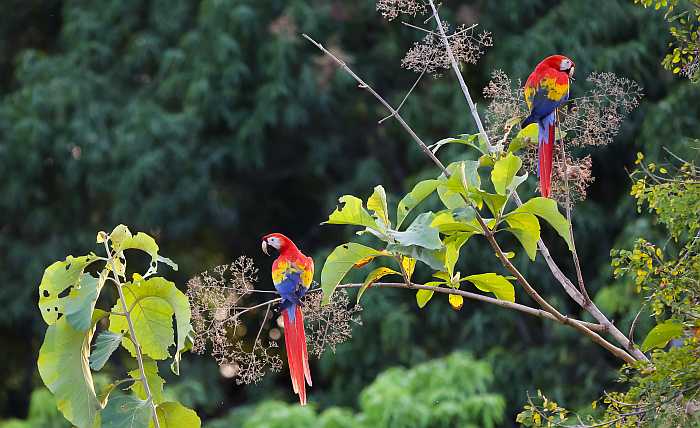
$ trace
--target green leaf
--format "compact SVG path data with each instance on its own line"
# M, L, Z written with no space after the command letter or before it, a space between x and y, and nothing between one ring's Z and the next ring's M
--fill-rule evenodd
M484 191L480 191L479 194L481 198L486 204L489 209L494 216L498 216L501 215L504 206L507 200L506 196L498 194L492 194Z
M101 408L95 392L92 375L88 363L88 357L90 353L90 344L96 323L107 315L104 311L97 309L92 316L91 321L92 326L87 332L74 329L64 316L47 328L44 340L39 352L38 363L39 374L47 388L54 394L58 408L67 420L77 427L92 427L96 416Z
M421 202L435 191L440 181L436 179L431 179L419 182L414 187L398 204L396 216L396 229L399 229L407 215Z
M89 357L90 369L97 371L101 370L111 355L119 346L122 340L123 336L122 334L117 334L111 331L105 330L98 335L94 345L93 350Z
M454 267L459 257L461 247L463 246L474 233L468 232L463 232L451 236L445 239L445 268L451 278L454 274Z
M419 289L416 294L416 300L420 309L424 308L426 304L430 301L434 294L434 290ZM433 281L423 284L427 286L434 287L444 284L445 282Z
M466 280L474 284L478 289L482 291L494 293L498 299L514 302L515 300L515 294L513 285L503 276L493 273L485 273L483 274L471 275L464 278L461 280Z
M539 133L537 124L531 124L520 130L516 136L512 140L508 147L507 151L513 153L518 152L521 148L532 145L536 145L538 140L538 133Z
M83 273L77 285L72 288L64 304L65 315L69 323L75 328L80 331L85 331L90 328L92 315L98 295L98 279L87 273Z
M152 409L149 402L137 398L131 395L115 392L108 401L106 406L101 414L102 428L143 428L149 425L149 421L152 417Z
M436 154L439 149L443 146L449 144L461 144L470 146L477 149L477 150L482 151L479 147L475 142L479 134L472 134L470 135L464 135L463 138L446 138L438 141L430 146L432 153Z
M516 237L523 247L531 260L535 260L537 252L537 244L540 238L540 225L538 219L534 215L525 212L519 213L514 212L504 218L510 227L506 229Z
M505 195L507 190L509 190L517 173L520 169L522 165L521 159L509 152L506 156L496 161L491 173L491 179L495 189L499 195Z
M438 229L430 226L435 216L432 212L426 212L417 216L411 225L404 231L391 231L390 234L400 245L407 246L417 246L433 250L438 250L442 248L442 242L441 242Z
M164 401L163 394L163 386L165 382L158 374L158 367L156 362L152 360L144 360L144 370L146 377L153 399L154 403L158 404ZM133 384L129 387L137 397L145 401L147 397L141 378L140 369L136 369L128 372L129 376L134 380Z
M73 292L78 286L85 268L94 261L98 260L95 255L77 257L69 256L63 261L57 261L45 269L39 288L39 301L38 305L45 322L50 325L55 323L58 319L60 314L66 314L65 306L68 301L77 300L71 307L72 314L71 321L81 327L85 327L84 317L87 311L92 312L97 295L89 289L91 284L85 283L86 287Z
M512 211L510 215L513 213L528 213L533 214L547 221L566 242L570 250L573 251L573 247L569 232L569 224L565 217L559 212L556 201L548 198L536 197L529 200L519 207Z
M481 229L475 219L475 217L468 221L457 221L451 211L445 211L436 215L431 224L432 227L437 229L441 234L450 235L461 232L481 233ZM467 208L471 209L471 207L467 207Z
M445 251L444 249L438 250L432 250L422 247L413 245L409 246L405 246L398 244L389 244L386 249L387 251L409 257L413 258L426 264L435 270L441 270L444 264Z
M362 200L352 195L345 195L339 198L340 205L336 209L329 217L328 221L321 224L345 224L363 226L371 228L375 230L381 230L370 214L364 209Z
M177 344L172 369L174 373L179 374L179 362L181 353L186 350L187 338L193 330L191 323L191 313L187 297L170 282L161 277L152 277L147 280L123 284L127 307L132 308L131 316L137 338L142 348L143 353L156 360L161 360L169 357L168 348L174 344L173 339L172 316L175 315L177 330ZM123 334L129 331L125 317L112 314L110 318L110 331ZM132 342L126 338L121 341L124 347L135 357L135 351ZM114 308L113 312L122 312L121 304L117 303Z
M370 287L374 283L383 277L389 275L395 275L402 276L400 273L390 268L384 267L379 267L370 272L367 276L363 284L358 293L357 298L357 302L359 302L366 289Z
M323 266L321 274L321 284L323 292L323 305L329 303L332 295L336 287L354 265L359 261L368 257L383 255L383 253L370 247L355 243L346 243L335 248L327 258Z
M127 226L121 224L116 226L110 234L109 238L111 242L113 250L119 251L124 240L133 237Z
M367 202L367 206L368 210L374 213L375 218L381 222L388 229L391 225L388 215L388 211L386 193L384 188L380 184L374 188L373 194L370 197Z
M642 351L646 352L652 349L665 347L671 339L676 338L681 336L683 332L683 325L676 321L668 320L655 326L647 335L641 346Z
M447 209L455 209L468 206L463 197L470 199L480 187L480 178L478 172L479 161L461 161L452 163L446 168L450 175L447 179L443 173L440 177L440 184L437 189L438 195Z
M196 412L188 408L177 402L165 402L157 405L157 415L160 427L163 428L201 428L201 422ZM148 427L152 428L154 425L152 421Z

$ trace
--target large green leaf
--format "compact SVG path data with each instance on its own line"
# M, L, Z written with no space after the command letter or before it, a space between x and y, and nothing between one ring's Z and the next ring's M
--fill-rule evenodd
M466 280L474 284L478 289L482 291L494 293L498 299L514 302L515 300L515 293L513 285L503 276L493 273L486 273L482 274L472 275L463 278L462 280Z
M496 162L491 172L491 179L495 189L499 195L505 195L507 191L511 186L517 173L522 165L521 159L509 152L507 155Z
M395 275L402 276L402 274L398 272L393 269L386 267L379 267L370 272L367 276L363 284L358 293L357 298L358 304L360 300L365 291L374 283L385 276L390 275Z
M568 245L569 249L573 251L573 247L569 232L569 224L565 217L559 212L556 201L552 199L541 197L536 197L529 200L519 207L512 211L512 213L528 213L533 214L547 221L566 242Z
M430 226L435 216L432 212L427 212L419 215L405 231L390 231L391 236L402 246L417 246L432 250L439 250L443 246L440 238L438 229Z
M363 226L377 230L381 230L370 214L364 209L362 200L352 195L345 195L339 198L340 204L323 224L345 224Z
M414 187L398 204L396 216L396 229L399 229L407 215L421 202L435 191L440 182L436 178L419 182Z
M506 221L510 227L506 229L515 235L525 250L531 260L535 260L537 252L537 244L540 238L540 225L538 219L532 214L524 212L519 213L512 213L506 217Z
M201 422L196 412L188 408L177 402L165 402L157 405L157 415L160 427L163 428L201 428ZM151 428L154 426L152 420L149 426Z
M442 270L444 263L445 253L445 249L435 250L427 249L423 247L413 245L405 246L398 244L389 244L386 248L387 251L412 258L422 262L435 270Z
M332 295L336 287L354 265L359 262L369 257L384 255L381 251L356 243L346 243L335 248L327 258L323 266L321 274L321 285L323 292L323 304L329 303Z
M91 327L87 332L74 329L64 316L47 328L45 338L39 352L38 363L39 374L47 388L54 394L57 406L66 419L79 428L92 427L96 416L101 407L96 395L88 360L90 352L90 344L96 322L108 315L103 311L97 309L91 317Z
M172 316L175 315L177 330L177 345L172 368L176 375L179 371L179 364L180 354L186 350L187 338L193 330L191 323L191 313L187 297L170 282L161 277L153 277L146 280L123 284L127 307L132 309L131 316L137 338L142 348L143 353L158 361L169 357L168 348L174 344L173 339ZM128 325L125 317L114 314L110 316L110 331L117 333L128 333ZM135 357L135 351L133 345L129 339L125 338L122 343L127 350ZM113 312L122 312L121 304L117 303L114 308Z
M483 191L479 191L478 193L482 200L484 201L494 217L502 215L503 208L507 200L506 196L498 194L493 194Z
M113 392L110 398L101 414L102 428L144 428L149 425L149 421L152 417L152 408L149 402L138 398L132 395L127 395L120 392Z
M118 334L104 329L97 337L95 341L94 348L89 357L90 369L97 371L101 370L111 355L119 346L123 338L123 334Z
M144 361L144 370L154 403L158 404L164 401L163 392L164 379L159 376L157 363L154 360L146 359ZM146 400L147 396L143 385L141 379L140 369L138 368L128 372L129 376L134 380L130 388L139 399Z
M683 325L676 321L668 320L655 326L647 335L641 346L642 351L646 352L655 348L662 348L666 346L670 340L681 336L683 332Z
M388 229L391 225L388 215L388 209L385 189L380 185L375 187L373 192L367 202L367 207L370 212L374 213L375 218Z
M85 287L79 287L84 270L91 263L98 260L95 255L77 257L69 256L63 261L57 261L46 268L39 286L39 307L44 321L50 325L55 323L58 319L60 314L66 314L66 303L71 301L71 317L69 321L74 328L85 331L89 326L92 309L97 298L97 291L91 288L92 284L87 279L83 279Z
M514 153L520 150L521 148L537 144L538 134L538 128L537 124L531 124L520 130L517 135L513 138L508 146L507 152Z

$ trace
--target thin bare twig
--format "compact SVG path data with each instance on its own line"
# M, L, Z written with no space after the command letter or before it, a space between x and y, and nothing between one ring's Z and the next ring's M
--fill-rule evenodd
M423 69L423 70L412 86L396 109L397 112L401 109L404 104L413 91L417 86L420 81L424 75L427 69L427 67ZM388 119L394 116L393 113L378 121L379 125Z

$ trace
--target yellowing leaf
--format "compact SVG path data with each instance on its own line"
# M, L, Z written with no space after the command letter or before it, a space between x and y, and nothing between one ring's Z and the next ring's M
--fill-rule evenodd
M430 301L434 294L434 290L419 289L416 294L416 299L418 306L422 309ZM431 287L436 287L446 283L437 281L436 281L432 281L423 285Z
M380 251L357 243L346 243L335 248L327 258L323 266L321 274L321 285L323 292L323 304L330 303L330 298L337 286L347 273L359 261L371 256L375 257L384 254Z
M522 165L521 159L509 152L507 155L496 162L491 173L491 179L497 193L501 195L505 195L507 190L512 184L517 173Z
M515 300L515 293L513 285L504 277L495 273L485 273L483 274L471 275L464 278L461 280L466 280L474 284L478 289L482 291L494 293L498 299L514 302Z
M381 230L370 214L364 209L362 200L352 195L345 195L339 198L340 205L336 209L329 217L328 221L327 221L322 224L345 224L363 226L371 228L375 230Z
M410 280L415 269L416 261L416 259L410 257L402 256L401 259L401 263L403 268L407 274Z
M373 212L376 218L387 228L391 226L391 224L388 215L388 211L386 195L385 189L380 184L374 188L374 192L370 197L367 202L367 207L369 211Z
M366 278L363 284L358 293L357 298L358 304L360 300L365 291L374 283L383 277L389 275L395 275L402 276L400 273L390 268L384 267L379 267L369 273Z
M463 297L460 295L450 294L448 300L453 309L458 310L462 309L463 303Z

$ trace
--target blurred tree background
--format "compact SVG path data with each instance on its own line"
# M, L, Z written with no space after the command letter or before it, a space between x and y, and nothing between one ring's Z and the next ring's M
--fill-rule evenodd
M259 237L270 231L285 232L317 260L317 270L331 247L347 237L347 228L319 227L342 193L368 194L379 182L395 195L409 190L416 178L436 173L408 137L390 120L377 125L386 112L298 34L307 32L334 50L396 106L417 76L399 66L405 51L423 35L397 22L388 23L377 14L374 1L308 0L64 0L6 0L0 3L0 197L0 326L5 362L0 368L0 419L19 418L5 426L64 426L37 377L36 357L45 327L37 310L37 286L46 265L68 253L79 254L92 246L95 232L123 223L156 236L164 254L179 263L178 285L197 273L246 253L259 261L261 286L272 288L266 273L272 261L259 256ZM463 364L480 374L464 381L456 368L454 383L482 398L460 426L508 425L530 391L541 388L570 407L585 405L604 388L613 388L619 362L569 328L470 301L457 313L441 298L420 312L411 292L371 290L363 300L363 327L356 327L353 339L313 364L312 409L295 409L286 372L266 377L260 384L242 387L220 375L217 366L206 356L185 355L182 377L169 379L166 388L215 427L230 421L251 427L262 414L288 414L326 427L344 427L352 420L376 421L383 416L376 406L393 409L395 419L366 426L418 426L409 419L426 417L419 406L402 413L401 400L430 400L428 393L412 385L391 389L395 382L411 382L401 369L420 379L422 364ZM655 226L649 217L636 217L627 171L639 150L651 158L664 158L663 145L681 155L688 153L687 137L700 135L700 103L687 102L700 96L700 86L676 79L660 65L669 38L662 16L623 0L480 0L444 2L444 18L457 23L476 24L493 33L494 45L477 65L464 68L465 79L477 96L496 68L523 80L540 59L554 52L570 55L578 66L572 95L586 88L585 76L592 71L610 71L638 82L646 92L641 106L625 124L615 143L592 152L595 178L588 199L576 207L574 228L588 286L602 310L625 331L642 304L629 283L611 278L609 249L628 245L641 233L654 237ZM452 75L424 79L401 111L419 134L430 141L475 129ZM522 272L565 311L574 312L539 260ZM497 266L492 253L486 247L463 259L459 270L470 272L484 265ZM455 400L441 409L445 426L451 426L450 407L466 405ZM564 245L557 244L554 257L568 267ZM643 314L639 331L649 330L648 314ZM528 300L518 289L517 300Z

